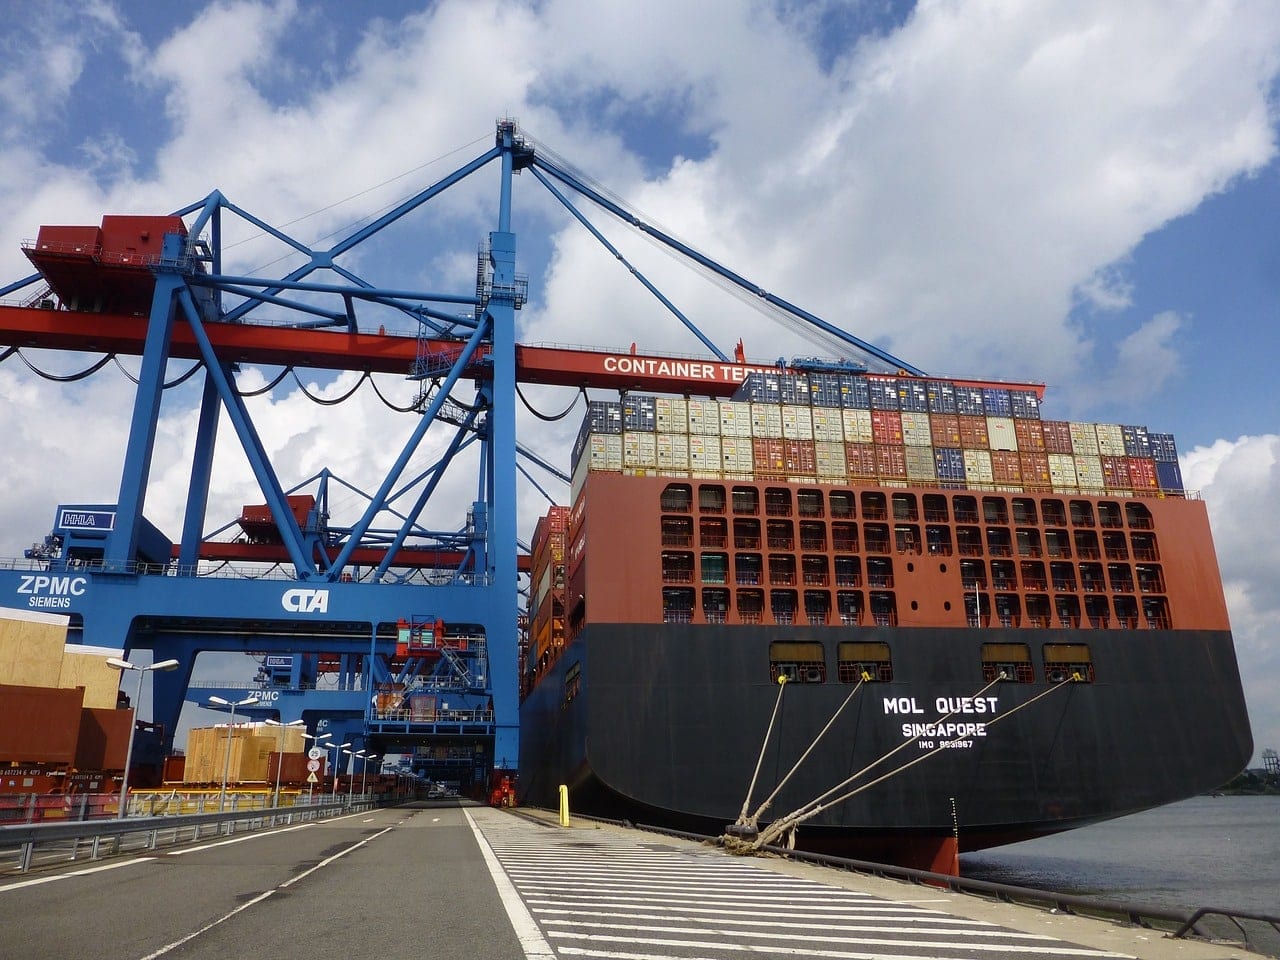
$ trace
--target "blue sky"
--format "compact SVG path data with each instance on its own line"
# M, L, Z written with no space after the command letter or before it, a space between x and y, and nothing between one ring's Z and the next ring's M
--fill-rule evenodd
M860 0L614 4L551 0L536 3L54 2L0 2L0 286L29 272L18 246L44 223L95 223L103 213L168 212L219 188L244 207L311 240L419 189L489 146L495 118L506 116L659 224L764 286L932 373L1046 381L1046 417L1145 424L1177 435L1187 481L1209 504L1259 747L1279 747L1280 526L1272 510L1280 492L1280 408L1273 371L1280 356L1277 121L1280 21L1266 0L1035 3ZM103 374L76 388L53 388L11 362L0 366L0 461L12 492L0 506L0 554L13 555L45 533L55 502L113 499L130 403L128 380ZM532 296L520 319L522 339L695 352L700 348L525 176L517 182L515 229ZM481 177L360 260L371 280L427 288L465 288L478 241L493 225L494 179ZM262 403L282 474L299 480L323 462L356 474L368 449L326 439L336 427L386 449L368 396L323 413L286 386ZM726 352L741 335L752 359L815 352L763 320L616 231L612 235ZM147 510L174 528L183 488L180 470L157 477ZM214 506L228 515L257 497L236 464L221 472ZM163 454L181 461L190 418L180 395L168 404ZM568 447L576 425L541 428L528 421L521 438L548 455ZM273 259L274 250L247 235L236 249L246 269ZM522 528L542 509L536 491L521 491ZM565 405L552 389L529 392L544 411ZM47 357L55 369L82 367L71 358Z

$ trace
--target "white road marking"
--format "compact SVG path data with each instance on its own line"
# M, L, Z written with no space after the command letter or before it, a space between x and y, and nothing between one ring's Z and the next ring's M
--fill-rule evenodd
M119 868L153 860L155 857L139 857L120 862L91 867L50 876L20 881L0 886L0 893L23 888L55 882L67 879L96 873Z
M245 841L306 828L314 824L302 824L296 826L247 834L216 842L202 843L198 846L186 849L167 852L166 856L181 856L199 852Z
M541 933L536 923L525 908L517 892L503 870L487 839L480 830L470 812L464 809L463 813L472 831L524 953L531 960L554 960L555 954L551 946Z

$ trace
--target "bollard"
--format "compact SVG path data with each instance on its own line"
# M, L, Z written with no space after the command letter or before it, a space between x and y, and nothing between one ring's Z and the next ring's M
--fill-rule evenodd
M563 784L559 786L559 808L560 826L565 827L570 826L570 819L568 795L568 790L567 786Z

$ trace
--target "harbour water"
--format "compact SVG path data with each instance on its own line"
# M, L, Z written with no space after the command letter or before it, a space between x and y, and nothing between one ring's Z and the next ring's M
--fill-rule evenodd
M1050 837L964 855L960 872L967 877L1122 901L1126 903L1184 909L1213 906L1280 916L1280 796L1204 796Z

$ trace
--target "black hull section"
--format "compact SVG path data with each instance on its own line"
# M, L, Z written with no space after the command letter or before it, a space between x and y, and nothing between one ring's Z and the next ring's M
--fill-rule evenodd
M998 683L985 692L982 713L973 702L946 722L966 724L961 740L823 813L800 829L801 844L893 861L915 839L950 837L958 826L960 850L971 850L1053 833L1192 796L1219 786L1244 768L1253 749L1230 632L1171 631L859 628L855 639L890 643L895 681L866 684L761 819L787 813L899 747L903 748L854 783L856 787L931 752L921 742L947 740L908 725L937 722L941 697L961 706L984 687L980 667L982 643L1028 643L1042 678L1039 650L1042 643L1089 643L1096 679L1093 683ZM769 642L824 639L825 631L798 627L595 624L578 636L522 704L520 781L523 803L555 806L559 784L569 785L572 808L579 811L718 834L739 815L778 692L770 679ZM835 641L827 641L827 683L788 685L753 798L754 807L770 793L850 692L851 685L836 682ZM1048 690L1052 693L1014 713L1014 709Z

